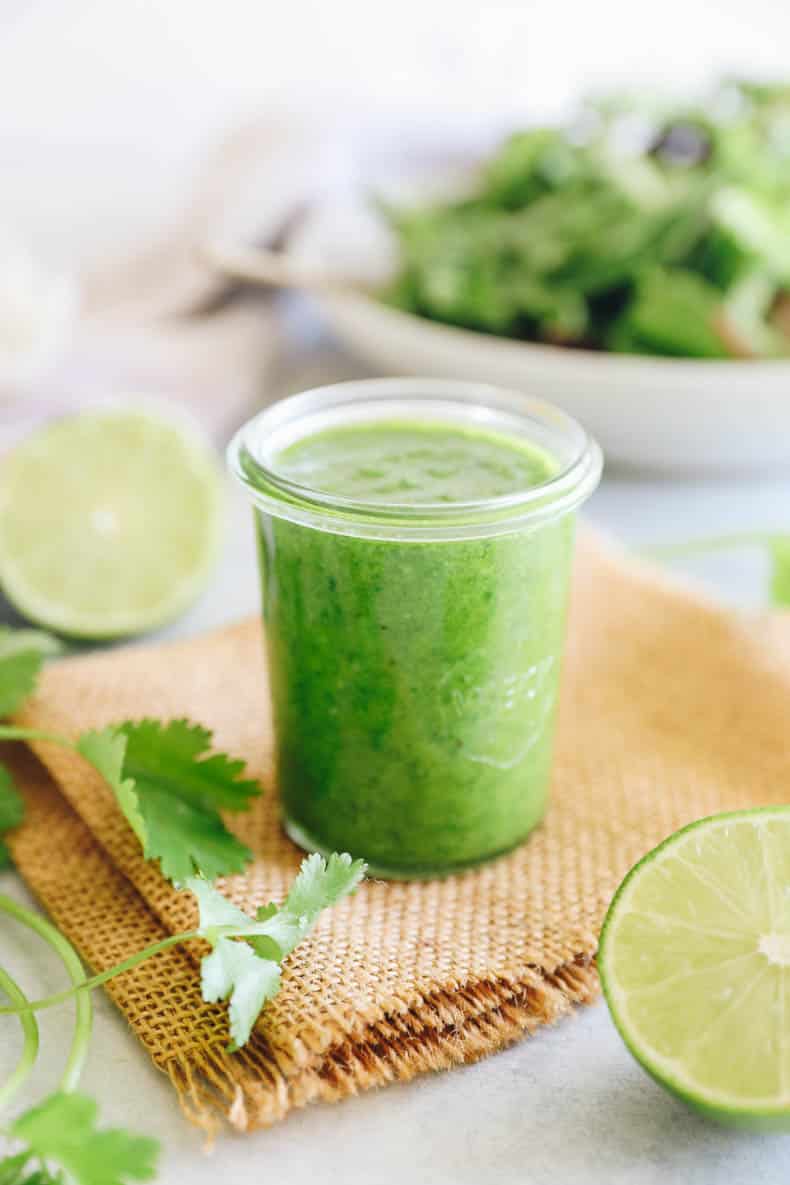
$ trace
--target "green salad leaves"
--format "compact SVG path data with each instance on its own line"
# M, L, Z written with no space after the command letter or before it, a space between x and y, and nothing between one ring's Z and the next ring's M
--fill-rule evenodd
M513 135L481 170L469 192L455 200L414 207L382 207L397 240L401 266L382 298L400 308L439 321L497 335L621 352L712 358L790 356L790 160L786 131L790 117L790 89L733 82L723 84L705 104L656 106L629 96L589 104L567 128L536 128Z

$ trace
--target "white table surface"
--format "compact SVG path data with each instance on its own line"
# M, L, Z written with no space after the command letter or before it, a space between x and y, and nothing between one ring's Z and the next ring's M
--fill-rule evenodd
M645 1076L627 1053L600 1002L480 1063L374 1092L335 1106L317 1105L292 1115L276 1128L243 1137L223 1136L210 1156L201 1149L201 1136L182 1119L168 1081L156 1071L108 1000L97 992L95 1035L82 1086L100 1100L104 1123L131 1127L161 1139L163 1150L159 1180L164 1185L215 1185L218 1174L229 1185L276 1181L291 1185L527 1185L725 1185L785 1182L790 1171L790 1137L745 1135L721 1130L692 1115ZM587 508L590 519L630 541L679 540L698 534L771 526L790 528L790 480L680 482L609 474ZM254 611L258 590L251 525L240 497L232 491L227 551L212 586L197 608L169 633L188 634ZM0 959L34 995L48 994L62 984L56 966L32 935L4 921L0 941ZM744 554L710 560L696 570L726 600L749 607L760 603L764 573L757 558ZM41 1014L43 1056L19 1107L54 1088L70 1037L65 1009ZM347 361L322 349L286 358L274 394L355 372ZM0 1078L14 1065L20 1044L12 1022L5 1022L0 1039ZM15 875L0 875L0 889L26 902L29 898Z

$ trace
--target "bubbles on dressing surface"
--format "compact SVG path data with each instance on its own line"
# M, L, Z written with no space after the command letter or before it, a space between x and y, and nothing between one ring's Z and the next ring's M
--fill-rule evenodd
M382 422L331 429L303 438L282 451L274 463L279 474L300 485L322 493L380 503L449 504L514 495L548 481L556 471L556 463L538 448L504 434L439 423Z

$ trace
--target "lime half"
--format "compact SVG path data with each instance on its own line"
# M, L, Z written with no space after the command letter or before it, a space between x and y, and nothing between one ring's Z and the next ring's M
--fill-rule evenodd
M96 639L130 635L161 625L182 612L200 591L216 557L222 507L222 490L218 463L200 434L189 422L156 409L113 406L60 419L23 441L0 463L0 588L11 603L29 620L66 635Z
M605 994L614 1022L632 1053L655 1079L696 1109L721 1122L742 1127L790 1128L790 806L744 811L707 818L677 832L649 854L628 874L611 904L601 936L598 963Z

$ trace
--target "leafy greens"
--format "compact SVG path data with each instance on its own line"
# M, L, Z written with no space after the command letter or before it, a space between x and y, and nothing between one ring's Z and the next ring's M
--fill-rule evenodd
M535 128L512 136L481 170L472 190L458 199L410 208L382 208L396 236L401 266L382 298L395 306L435 320L498 335L621 352L712 358L789 356L790 348L790 153L786 131L790 117L790 88L727 82L705 104L657 108L628 96L590 104L570 128Z

